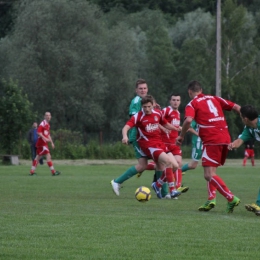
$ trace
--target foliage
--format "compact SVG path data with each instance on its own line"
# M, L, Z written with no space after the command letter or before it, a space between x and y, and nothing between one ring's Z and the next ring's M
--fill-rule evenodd
M167 96L173 92L181 93L182 101L180 109L181 115L189 99L186 88L188 82L195 79L201 82L205 93L215 94L216 18L216 0L206 1L199 0L185 1L170 0L164 1L139 1L59 0L53 1L37 0L21 0L12 5L12 28L0 40L0 77L8 81L10 77L18 81L19 85L27 95L29 101L34 104L32 110L43 114L46 110L52 113L52 129L65 129L82 134L84 146L90 133L103 134L105 141L113 143L121 139L121 130L127 119L129 103L135 94L134 83L138 78L144 78L148 81L149 91L163 107L168 105ZM260 50L260 13L250 8L258 4L254 1L242 1L228 0L222 2L222 97L232 100L241 105L249 103L258 106L260 82L259 76ZM237 135L243 127L239 117L229 114L227 116L232 137ZM69 149L68 157L82 156L75 152L72 144ZM4 26L1 19L0 30Z
M0 84L0 91L1 95L0 100L0 141L2 149L8 154L12 154L14 148L18 143L20 139L20 135L24 134L28 130L27 126L30 125L33 120L34 114L32 111L32 105L29 101L27 95L23 93L22 89L18 86L17 82L10 79L9 81L2 80Z

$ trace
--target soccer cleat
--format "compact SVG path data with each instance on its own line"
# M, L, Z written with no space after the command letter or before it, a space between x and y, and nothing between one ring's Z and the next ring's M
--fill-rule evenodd
M162 196L162 199L171 199L171 195L170 194L166 194L163 198Z
M156 194L159 199L163 199L162 198L161 192L159 187L157 187L156 182L153 182L151 186L154 190Z
M174 199L181 195L181 192L177 190L173 190L173 192L172 190L170 194L172 199Z
M214 199L210 200L209 200L203 205L198 208L199 211L208 211L212 209L216 206L216 200Z
M232 201L227 203L227 208L226 212L229 213L233 213L234 207L239 205L240 201L240 199L235 196L234 197Z
M54 171L56 172L52 173L52 176L56 176L61 174L62 173L58 171Z
M118 183L117 183L113 180L110 182L114 193L118 196L119 196L119 191L121 187L122 186Z
M37 174L35 172L31 172L30 171L29 176L36 176Z
M136 177L139 178L142 176L142 173L137 173Z
M189 187L182 187L184 186L177 188L177 192L178 191L182 193L184 193L188 191L189 189Z
M256 205L258 204L251 203L253 204L246 204L245 207L248 211L252 211L253 212L258 216L260 216L260 206Z

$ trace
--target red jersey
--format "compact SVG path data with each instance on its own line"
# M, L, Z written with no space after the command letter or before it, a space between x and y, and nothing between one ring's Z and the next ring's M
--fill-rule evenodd
M141 111L137 113L133 116L130 119L126 124L131 127L136 127L137 129L137 140L141 148L142 147L153 147L153 145L158 143L162 143L161 131L159 127L159 124L164 125L168 122L164 119L162 117L161 111L157 110L152 110L152 114L146 115L141 109Z
M44 137L48 138L50 134L50 127L49 123L45 120L43 120L39 126L37 130L37 133L41 133ZM39 135L36 145L36 147L40 147L45 146L47 145L47 141L46 143Z
M229 144L231 141L230 136L228 131L228 127L224 115L223 110L227 110L230 111L234 107L235 103L217 96L213 96L209 95L200 94L192 100L188 104L185 109L185 117L191 117L197 122L198 128L198 133L201 138L204 145L211 144Z
M171 106L165 107L162 111L163 118L169 123L173 125L174 127L178 128L180 125L180 114L178 110L173 110ZM167 143L171 143L175 144L177 138L179 133L178 131L171 130L169 134L168 134L163 131L161 133L163 142Z

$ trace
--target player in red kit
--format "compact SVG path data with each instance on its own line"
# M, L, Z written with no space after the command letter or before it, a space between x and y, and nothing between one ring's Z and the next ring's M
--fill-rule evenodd
M252 167L253 166L255 166L255 162L254 160L255 156L254 149L254 139L251 139L249 140L245 142L244 141L245 147L243 162L243 166L246 166L247 159L250 158L251 160Z
M188 191L189 187L181 187L182 179L182 173L181 169L182 165L182 151L180 148L180 146L176 145L176 139L178 136L181 129L180 123L181 119L180 117L180 113L178 109L180 105L181 101L181 99L180 95L173 93L169 98L169 104L171 104L162 110L163 118L172 125L175 129L176 130L166 131L161 131L162 137L162 139L165 144L167 148L174 156L178 163L178 169L174 172L175 186L176 187L178 191L183 192L181 193Z
M55 176L60 174L60 172L56 171L54 168L51 158L50 152L48 146L48 142L50 142L52 146L53 150L55 148L54 144L50 135L50 125L49 123L51 119L51 114L50 112L46 112L44 118L44 119L39 126L37 130L38 138L36 145L37 149L36 154L37 154L32 164L31 170L30 171L30 175L36 175L35 170L42 156L45 155L47 163L51 171L52 176Z
M159 125L161 125L171 130L175 128L164 119L162 117L161 111L153 109L153 100L154 100L151 96L147 96L141 99L142 110L134 115L126 124L122 130L122 137L123 135L122 143L128 144L128 139L127 132L133 127L137 127L137 140L140 147L140 153L147 161L148 158L153 159L156 164L156 167L159 169L163 168L164 170L163 174L159 180L155 184L155 181L152 185L156 193L158 198L162 198L161 194L160 189L164 182L168 182L171 197L174 198L182 194L174 188L173 177L172 171L177 169L178 165L177 161L171 153L167 153L166 145L162 142L161 131Z
M231 141L223 110L229 111L233 110L238 113L240 112L240 106L230 101L217 96L205 95L202 92L202 87L198 81L191 81L188 85L188 91L189 95L192 100L188 103L185 109L185 118L180 135L177 138L177 144L181 144L187 131L188 130L193 119L197 122L198 128L198 134L203 143L202 160L202 165L204 169L204 177L207 181L208 199L206 203L199 208L200 211L208 211L216 206L216 190L227 199L227 212L232 213L235 207L240 203L240 199L233 195L233 194L226 185L222 178L216 174L216 169L225 163L226 158L228 151L228 145Z

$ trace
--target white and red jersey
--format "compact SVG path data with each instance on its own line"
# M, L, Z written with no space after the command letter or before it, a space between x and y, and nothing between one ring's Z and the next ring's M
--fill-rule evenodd
M45 120L43 120L40 124L37 130L37 133L41 133L44 137L49 138L50 132L50 124ZM39 135L38 137L38 141L37 139L36 147L46 146L47 144L47 142L43 140Z
M169 123L175 127L178 128L180 127L180 114L178 110L173 110L171 106L168 106L162 110L162 114L163 118L164 119ZM167 143L171 143L175 144L176 140L176 139L178 136L179 132L174 130L171 130L168 134L163 131L161 133L163 142Z
M152 110L152 114L146 115L141 109L141 111L137 113L133 116L130 119L126 124L131 127L136 127L137 129L137 140L141 148L143 147L147 148L148 147L153 147L153 145L158 143L162 143L161 131L159 127L159 124L164 125L168 122L164 119L162 117L161 111L157 110Z
M223 111L224 110L230 111L234 107L235 103L217 96L213 96L209 95L200 94L187 104L185 111L185 117L191 117L197 122L198 128L198 133L201 139L202 139L203 145L212 144L229 144L231 141L227 125Z

